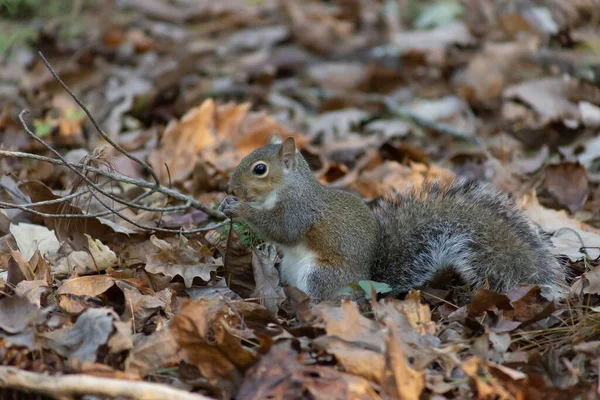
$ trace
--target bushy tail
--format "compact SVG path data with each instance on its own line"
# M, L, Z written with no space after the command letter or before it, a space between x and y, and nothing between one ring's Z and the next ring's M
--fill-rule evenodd
M463 280L474 288L489 285L490 289L502 292L510 291L520 284L536 284L555 299L563 298L568 290L564 276L564 267L550 251L551 243L547 235L524 215L506 193L500 192L487 184L468 180L448 180L444 181L430 181L403 193L396 193L380 201L374 210L381 233L380 245L377 262L372 273L374 280L388 283L394 289L392 294L397 295L414 288L424 287L441 270L450 268L457 272Z

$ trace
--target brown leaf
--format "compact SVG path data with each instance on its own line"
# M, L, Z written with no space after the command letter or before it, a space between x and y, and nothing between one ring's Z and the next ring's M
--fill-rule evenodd
M110 226L101 222L98 218L78 218L44 217L44 222L47 228L54 231L60 243L67 241L75 250L84 250L89 243L83 234L87 233L97 239L107 241L131 231L115 229L117 226ZM35 181L29 181L19 185L19 189L29 196L32 202L37 202L60 199L60 197L54 194L46 185L41 182ZM35 207L35 210L48 214L58 215L59 214L84 214L80 208L74 206L69 202L62 202L55 204L49 204Z
M136 374L141 377L145 377L149 373L164 366L169 360L174 359L179 349L170 329L163 329L148 336L142 336L137 339L133 347L129 353L125 361L125 372Z
M546 208L540 205L535 193L531 192L522 198L520 202L521 206L529 217L547 231L554 234L551 239L554 246L551 251L555 254L562 254L567 256L573 261L577 261L583 258L584 254L580 250L581 246L585 246L590 259L596 259L600 254L600 230L595 228L576 219L568 216L565 210L558 211Z
M420 292L411 289L406 296L404 301L394 302L394 307L402 314L406 316L411 326L417 330L421 335L426 334L435 334L435 324L431 319L431 313L428 305L420 303Z
M69 276L73 274L82 275L86 275L100 272L118 265L118 261L116 255L109 247L105 245L99 240L95 240L87 234L83 234L89 243L85 251L74 251L64 257L57 259L52 268L52 272L55 276L60 277Z
M153 235L151 238L152 243L160 250L158 253L148 255L145 270L155 274L161 273L172 278L180 275L183 279L187 288L191 287L195 278L199 278L205 282L211 281L211 276L222 264L221 260L217 260L213 257L209 255L199 254L196 250L187 244L188 240L181 235L178 243L172 245L166 241L157 238ZM201 255L203 256L201 261Z
M73 295L78 295L97 296L105 292L115 284L115 279L105 275L90 275L92 276L81 277L70 279L61 285L56 292L57 296L70 294Z
M285 299L285 295L283 289L279 284L279 272L275 267L273 259L276 254L276 249L271 249L274 254L266 254L255 248L252 252L252 266L256 287L251 297L260 297L264 299L263 303L272 313L276 314L281 304Z
M248 327L258 324L276 323L272 315L263 307L252 303L240 302L229 304L220 299L201 299L197 301L188 301L183 305L179 314L173 318L170 327L172 333L177 343L184 351L187 360L198 368L202 374L213 385L232 394L241 383L244 371L248 368L258 359L258 354L251 348L243 345L242 339L256 341L256 336Z
M468 309L468 316L472 318L488 310L495 308L502 310L512 310L513 308L509 298L505 295L499 294L487 289L478 289L474 294Z
M424 388L424 371L417 371L410 366L408 362L402 346L398 343L401 339L394 326L389 326L389 331L387 337L387 347L385 373L382 385L382 392L384 397L395 398L402 400L418 400Z
M68 358L70 362L96 362L98 348L107 343L110 335L113 331L113 322L118 321L119 317L112 308L87 308L78 318L73 326L37 334L44 348L53 350L57 352L62 356Z
M191 109L178 121L171 121L165 131L161 146L150 153L149 161L161 180L166 181L179 182L187 178L192 171L198 157L198 153L203 149L214 144L216 140L212 132L215 125L213 117L215 110L213 99L207 99L199 106Z
M15 295L0 299L0 329L8 333L13 334L22 332L29 322L32 313L36 311L38 307L26 298Z
M600 294L600 266L593 268L585 273L584 276L588 283L588 285L583 288L583 292L589 294Z
M589 194L588 179L586 170L580 163L572 163L565 162L547 166L545 172L545 187L548 191L561 206L565 207L573 214L581 210Z
M254 400L265 399L282 400L299 398L301 393L303 398L325 398L333 400L340 399L377 399L378 397L367 381L361 378L335 370L336 369L320 366L306 366L300 363L298 353L292 349L289 340L275 346L265 355L260 360L253 368L248 371L236 398L243 400Z
M230 226L224 258L224 277L229 288L243 298L250 298L256 289L252 264L253 258L253 252L243 243L233 227Z
M155 295L144 295L135 288L120 281L116 281L117 286L122 290L125 297L125 310L121 318L126 321L133 319L136 332L140 332L147 322L147 320L159 310L164 309L166 305L165 302Z

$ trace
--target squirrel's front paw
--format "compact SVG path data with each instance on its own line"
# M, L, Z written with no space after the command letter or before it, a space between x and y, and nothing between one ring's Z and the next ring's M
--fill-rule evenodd
M237 197L231 196L227 196L222 202L219 207L219 211L223 212L226 215L231 218L233 217L235 212L241 205L242 204Z

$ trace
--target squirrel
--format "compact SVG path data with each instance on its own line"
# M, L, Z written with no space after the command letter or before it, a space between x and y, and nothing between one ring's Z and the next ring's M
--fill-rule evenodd
M292 137L282 141L279 135L273 135L267 145L252 152L243 159L231 176L226 190L229 195L220 205L220 210L235 221L244 222L267 242L275 244L281 252L282 260L279 266L280 280L298 288L315 300L328 300L336 297L339 289L353 282L371 280L388 284L393 290L386 295L399 296L414 288L424 288L441 270L452 269L472 288L487 287L497 292L506 293L520 284L535 284L554 299L561 300L567 292L563 266L551 252L550 236L526 217L508 195L483 182L457 179L428 180L410 190L390 194L377 201L373 210L359 197L347 191L324 187L314 176Z

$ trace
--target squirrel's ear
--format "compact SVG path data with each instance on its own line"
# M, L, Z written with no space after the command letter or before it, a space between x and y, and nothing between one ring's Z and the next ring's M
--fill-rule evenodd
M280 155L285 166L289 169L293 167L295 161L296 145L294 138L290 136L281 144L280 151Z
M268 144L281 144L282 142L282 140L279 134L278 133L274 133L276 134L271 135L268 141Z

